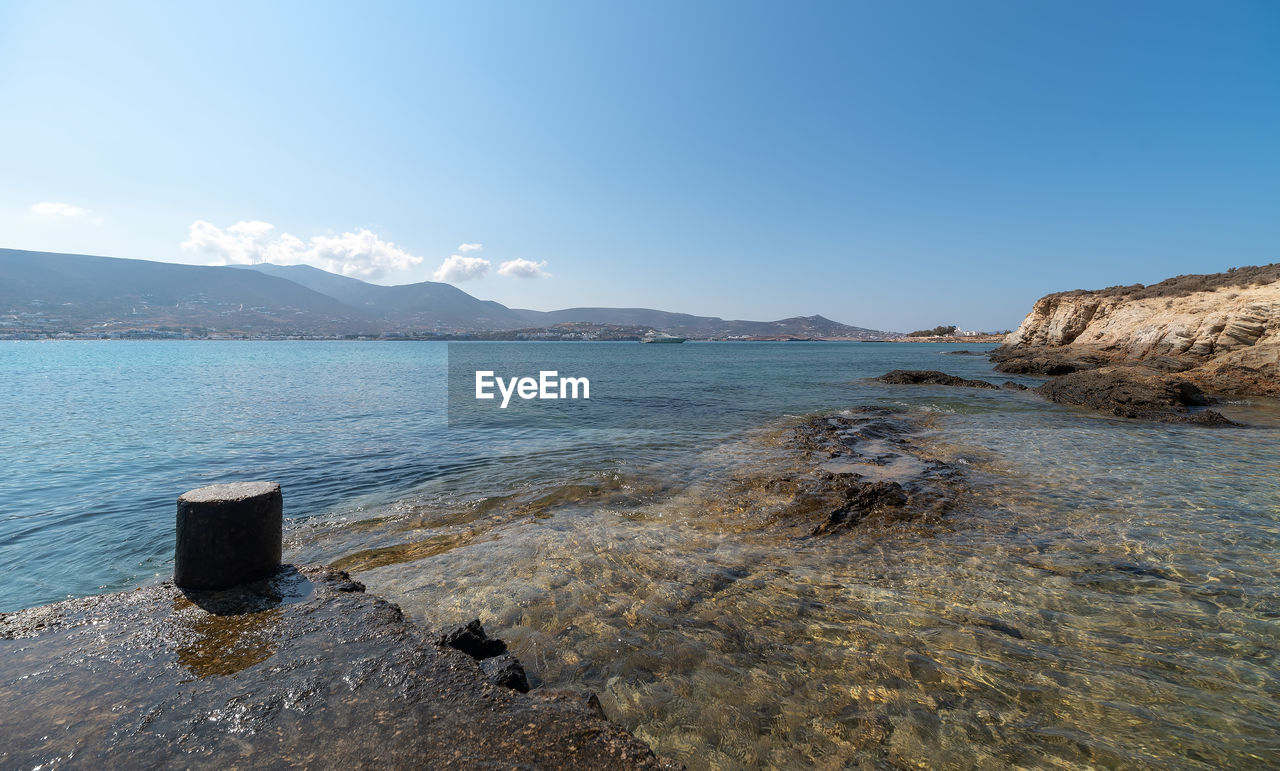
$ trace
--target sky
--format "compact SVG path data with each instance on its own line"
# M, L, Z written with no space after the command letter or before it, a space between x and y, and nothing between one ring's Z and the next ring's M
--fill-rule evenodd
M100 3L4 1L0 12L0 247L193 263L303 262L386 285L438 279L514 307L633 306L759 320L817 313L847 324L899 331L950 323L983 331L1015 327L1036 298L1052 291L1158 281L1168 276L1280 261L1280 2L834 2Z

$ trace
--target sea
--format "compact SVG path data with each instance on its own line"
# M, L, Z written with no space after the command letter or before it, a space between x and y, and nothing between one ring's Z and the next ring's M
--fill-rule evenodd
M265 479L281 483L285 502L285 560L335 564L431 629L478 617L524 664L535 686L592 690L608 714L666 756L694 768L825 767L1275 767L1280 754L1280 403L1258 398L1229 399L1216 408L1247 427L1232 429L1136 422L1052 404L1025 390L886 385L871 378L893 369L936 369L964 377L1034 386L1038 379L995 374L982 346L911 343L492 343L264 341L0 341L0 612L162 581L171 576L176 498L184 491L219 482ZM799 537L724 494L740 479L778 463L787 430L809 416L870 406L900 409L921 425L918 441L962 472L966 493L942 521L924 526L855 528L825 537ZM538 366L591 377L590 401L542 405L556 420L514 418L492 425L463 413L475 401L450 380L450 364L481 359L504 375L536 375Z

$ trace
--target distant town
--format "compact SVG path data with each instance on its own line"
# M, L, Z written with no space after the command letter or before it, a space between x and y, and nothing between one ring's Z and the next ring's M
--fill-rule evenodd
M444 329L397 332L330 334L298 331L294 332L182 327L158 325L135 325L114 320L96 323L86 328L71 328L59 317L39 313L11 312L0 315L0 340L333 340L438 341L636 341L662 331L655 328L586 322L565 322L550 326L507 330ZM791 341L916 342L997 342L1007 333L957 329L943 334L886 334L881 337L862 337L745 334L688 338L700 341L784 342Z

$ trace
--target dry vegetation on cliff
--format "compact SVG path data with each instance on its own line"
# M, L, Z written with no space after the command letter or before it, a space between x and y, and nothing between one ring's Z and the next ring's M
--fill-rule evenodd
M1114 286L1099 290L1089 290L1079 289L1056 293L1045 297L1072 297L1086 295L1097 297L1115 297L1127 300L1135 300L1155 298L1173 298L1230 287L1255 287L1280 281L1280 262L1266 265L1232 268L1225 272L1210 274L1184 274L1149 285L1138 284Z

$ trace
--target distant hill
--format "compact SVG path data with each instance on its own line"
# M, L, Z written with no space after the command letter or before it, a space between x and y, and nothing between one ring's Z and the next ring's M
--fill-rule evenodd
M884 339L889 333L841 324L819 316L799 317L767 322L732 320L649 309L586 307L545 312L510 308L493 301L480 300L451 285L432 281L396 286L375 285L303 265L195 266L138 260L0 249L0 336L160 331L192 337L210 334L346 336L359 335L440 335L537 328L575 322L653 329L692 338L793 338Z
M423 325L433 323L469 323L479 329L501 330L575 322L585 322L631 327L646 327L688 337L780 337L866 339L883 339L892 333L841 324L820 316L798 317L768 322L730 320L643 308L580 307L546 312L509 308L493 301L482 301L448 284L429 282L389 287L373 285L354 279L335 275L310 266L259 264L243 267L286 278L402 326Z
M327 295L372 317L391 323L391 327L402 330L444 327L480 329L511 329L527 326L532 319L523 314L530 312L514 311L497 302L480 300L449 284L436 282L425 282L395 286L374 285L353 278L336 275L308 265L291 265L258 264L247 266L234 266L290 280L314 291Z
M85 330L90 327L138 329L142 328L205 329L281 334L313 334L368 333L376 327L361 311L286 279L217 267L193 266L149 261L0 249L0 329L22 327L52 332Z

